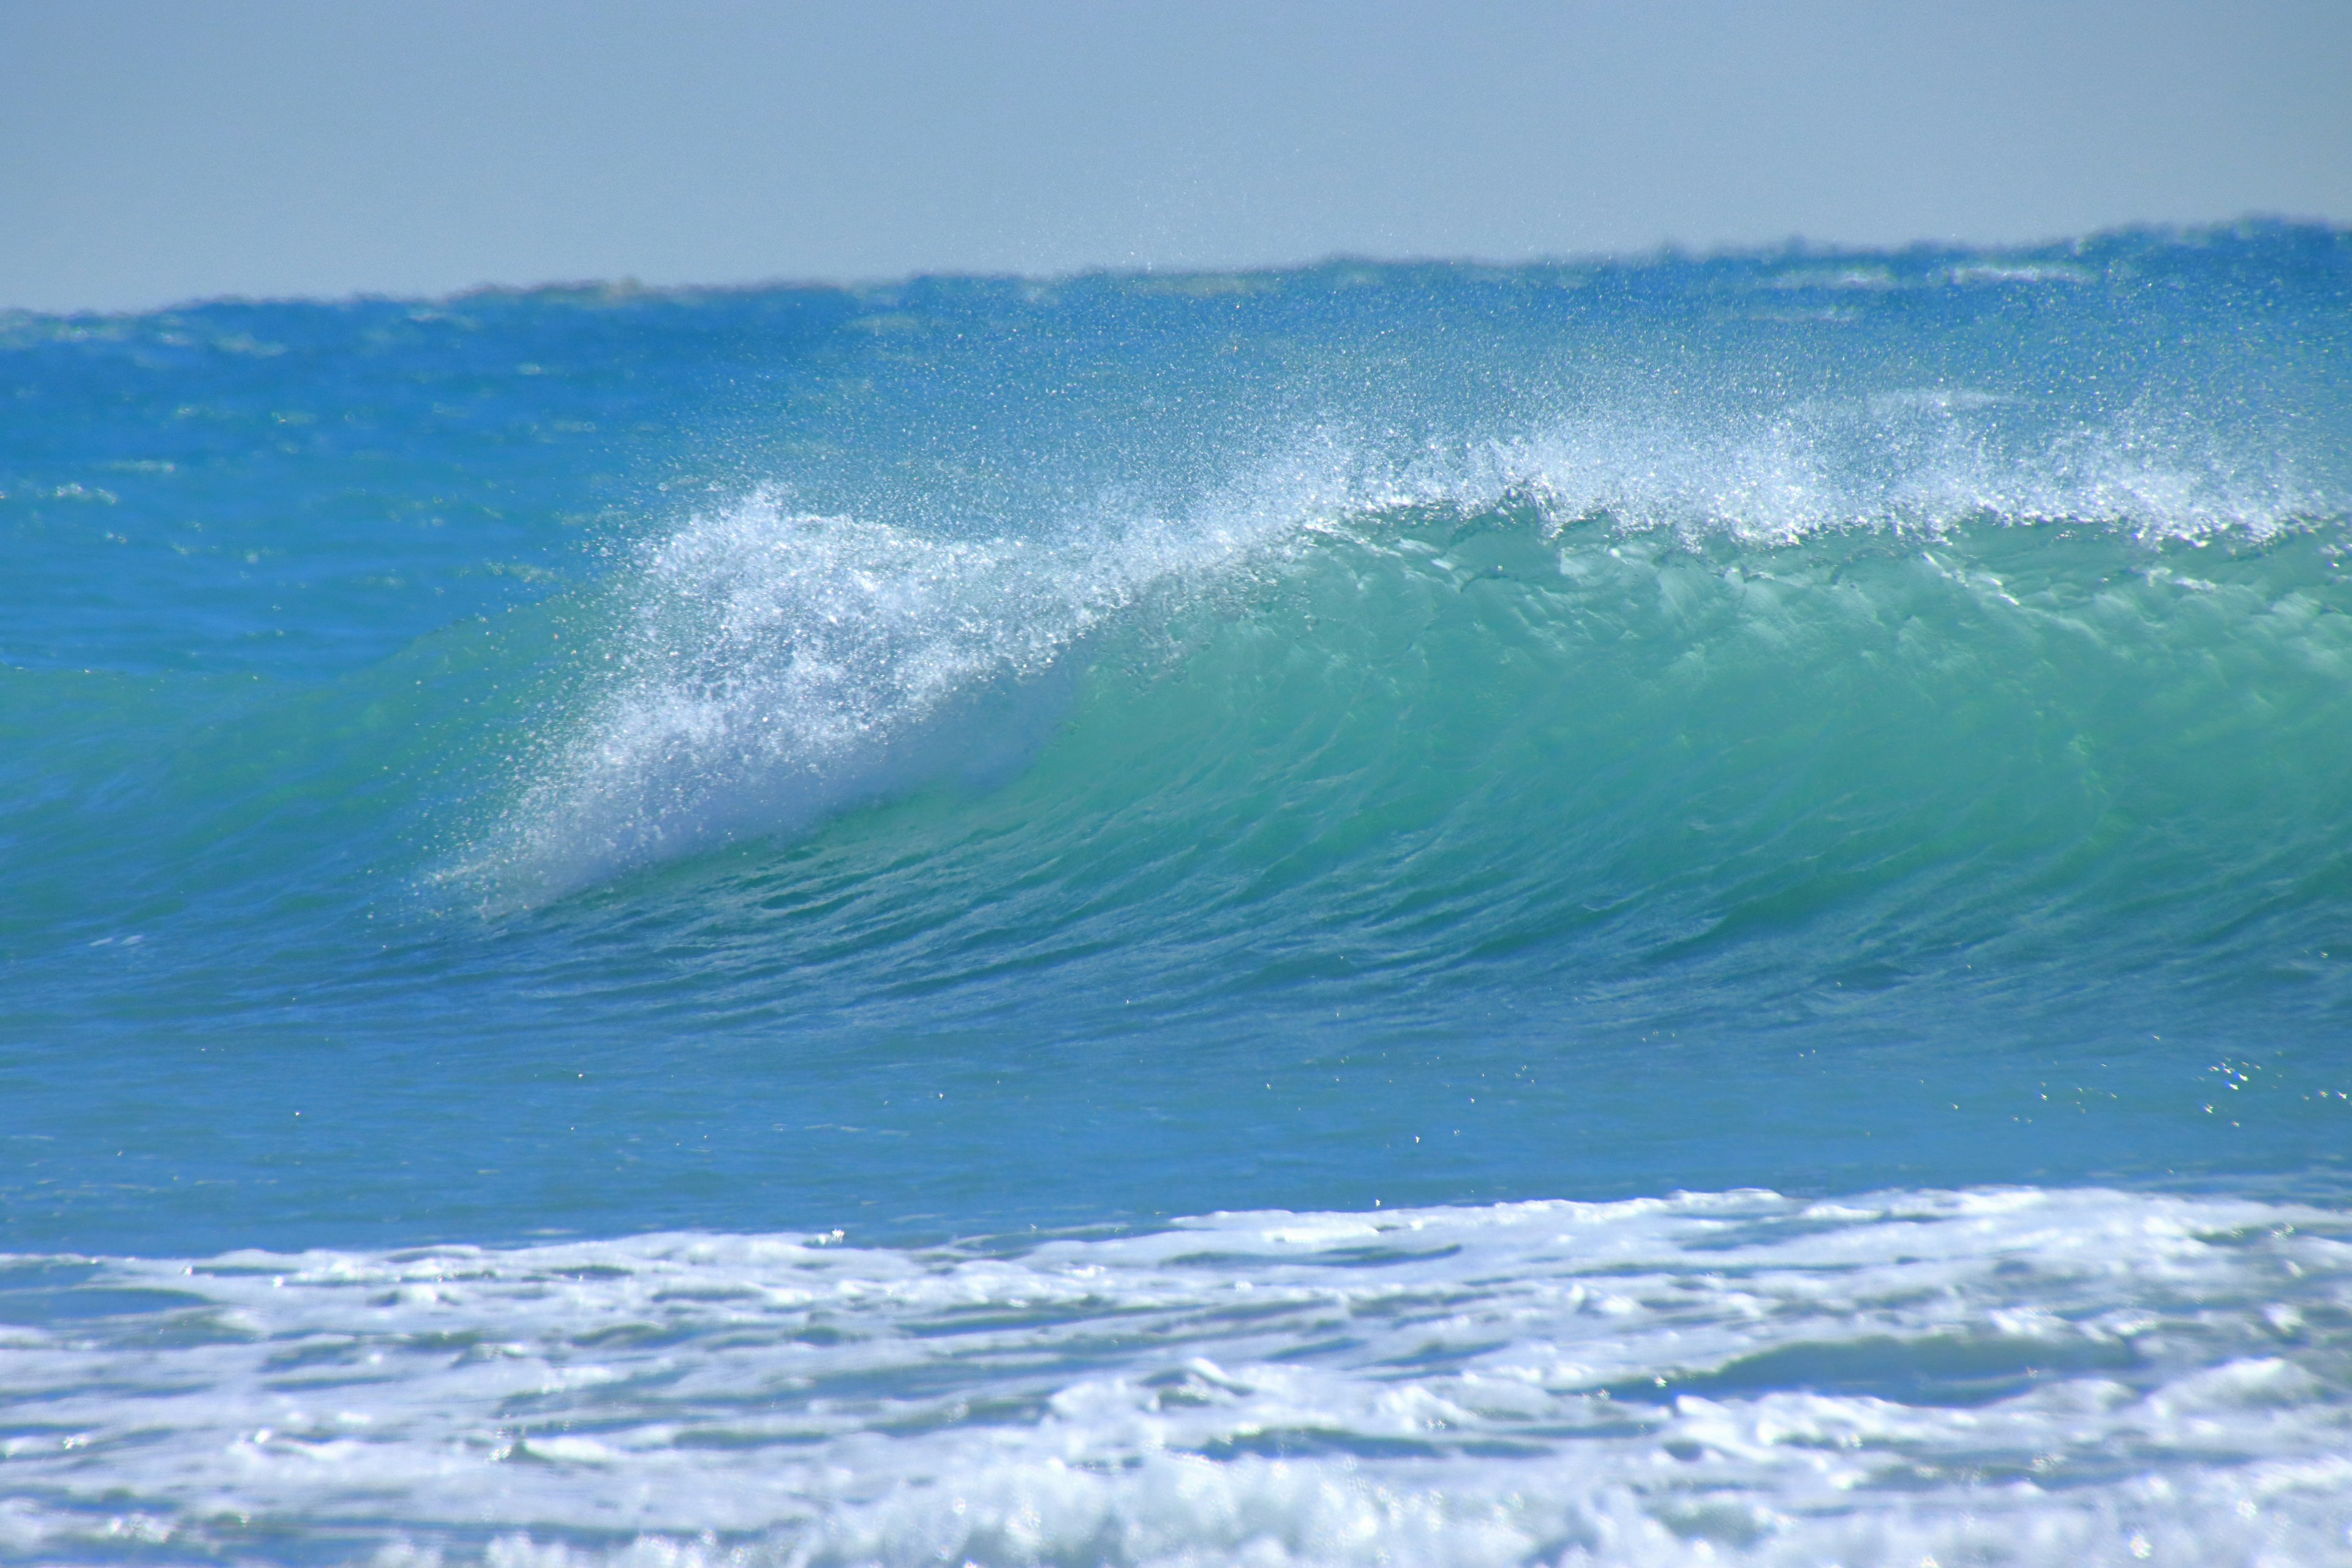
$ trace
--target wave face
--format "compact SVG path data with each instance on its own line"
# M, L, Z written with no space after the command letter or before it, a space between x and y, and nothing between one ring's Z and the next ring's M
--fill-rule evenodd
M2352 236L2255 226L2003 252L1798 253L1500 269L1434 266L686 295L583 290L0 321L0 1551L38 1556L771 1556L789 1562L1655 1561L2331 1561L2346 1302L2335 1256L2352 1110ZM1644 1284L1618 1318L1591 1258L1622 1258ZM341 1394L298 1398L297 1340ZM720 1391L758 1386L737 1447ZM363 1501L341 1464L391 1467Z

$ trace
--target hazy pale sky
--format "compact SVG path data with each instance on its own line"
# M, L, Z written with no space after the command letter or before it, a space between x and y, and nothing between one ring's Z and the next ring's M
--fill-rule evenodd
M650 284L1286 263L1339 253L1500 258L1777 242L2023 241L2135 221L2203 222L2263 212L2352 221L2352 4L2345 0L1973 0L1968 4L1648 0L1076 3L750 4L748 0L0 0L0 307L129 309L205 296L441 292L475 284L635 277Z

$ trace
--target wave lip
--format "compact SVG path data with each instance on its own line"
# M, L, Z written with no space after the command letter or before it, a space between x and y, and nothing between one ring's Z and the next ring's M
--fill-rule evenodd
M837 810L945 773L985 770L1030 739L1050 692L1039 689L1060 660L1099 626L1155 590L1215 567L1249 545L1230 528L1213 527L1179 533L1164 525L976 540L921 535L890 524L793 512L771 491L701 514L641 552L619 587L627 601L582 716L527 763L528 779L500 828L458 874L494 886L498 903L534 903L649 860L721 842L743 831L789 831Z
M21 1499L0 1521L22 1551L80 1551L131 1537L231 1555L299 1553L309 1531L421 1559L601 1560L613 1555L804 1563L966 1561L1587 1563L2020 1561L2336 1561L2343 1548L2352 1416L2341 1396L2352 1229L2340 1214L2249 1201L2026 1189L1892 1193L1811 1204L1751 1190L1605 1204L1537 1202L1473 1209L1208 1215L1150 1235L899 1251L856 1248L832 1236L676 1235L527 1247L39 1262L50 1283L15 1291L16 1384L41 1398L41 1423L7 1442Z

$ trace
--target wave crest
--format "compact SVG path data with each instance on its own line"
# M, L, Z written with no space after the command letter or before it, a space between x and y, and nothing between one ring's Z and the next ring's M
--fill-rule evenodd
M1971 523L2087 525L2152 546L2234 536L2258 544L2346 508L2280 453L2252 454L2145 426L2043 427L2013 399L1956 388L1913 388L1856 400L1802 402L1752 413L1629 407L1495 437L1418 443L1339 425L1299 435L1172 517L1115 510L978 534L951 515L919 524L796 511L783 489L761 489L705 511L633 552L607 596L606 625L571 716L528 749L506 816L458 873L499 908L541 902L635 867L751 834L795 831L844 809L950 776L995 776L1030 752L1050 724L1075 652L1150 602L1171 607L1247 568L1299 560L1325 537L1376 543L1419 519L1496 519L1546 541L1593 522L1612 537L1666 534L1689 550L1768 551L1839 535L1942 537Z

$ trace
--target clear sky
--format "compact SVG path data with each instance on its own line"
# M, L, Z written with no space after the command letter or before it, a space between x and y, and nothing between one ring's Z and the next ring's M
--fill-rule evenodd
M915 272L1244 266L1347 254L1500 258L1777 242L2024 241L2136 221L2203 222L2263 212L2352 221L2352 0L1608 0L1147 4L1044 0L765 4L724 0L0 0L0 307L122 309L218 294L436 293L476 284L634 277L649 283L882 278Z

